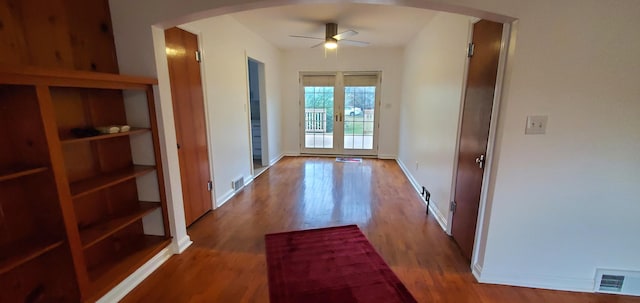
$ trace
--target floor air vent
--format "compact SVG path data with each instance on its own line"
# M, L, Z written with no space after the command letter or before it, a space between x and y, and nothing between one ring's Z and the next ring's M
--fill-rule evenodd
M629 295L640 296L640 272L634 271L626 271L612 270L598 269L596 275L595 291L601 293L624 294Z
M243 187L244 185L244 179L241 177L233 181L232 182L232 189L237 190Z

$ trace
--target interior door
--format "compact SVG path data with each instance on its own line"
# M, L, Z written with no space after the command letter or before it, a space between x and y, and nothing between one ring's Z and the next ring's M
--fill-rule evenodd
M503 24L482 20L473 25L472 54L469 61L467 81L462 118L454 201L455 205L452 222L452 235L466 257L471 259L473 250L484 169L495 88L501 44Z
M204 113L205 111L199 59L197 60L198 43L197 36L176 27L165 30L165 36L175 122L183 197L184 202L186 225L190 225L207 212L212 209L212 187L208 150L206 126Z
M377 108L380 103L380 75L376 72L357 72L351 73L335 72L337 73L320 75L314 74L301 75L301 103L302 125L301 134L301 152L313 154L361 155L377 155L377 133L378 129L377 118Z

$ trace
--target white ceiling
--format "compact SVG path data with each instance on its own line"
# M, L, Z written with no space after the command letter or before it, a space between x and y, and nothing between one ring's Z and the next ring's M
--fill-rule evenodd
M298 35L324 38L326 23L333 22L338 24L338 33L352 28L360 34L347 39L369 42L369 47L400 47L409 42L438 12L428 10L394 6L363 4L301 4L254 10L231 14L236 20L280 49L291 49L308 48L322 41L319 40L304 39L288 37L290 35ZM348 47L344 45L340 47Z

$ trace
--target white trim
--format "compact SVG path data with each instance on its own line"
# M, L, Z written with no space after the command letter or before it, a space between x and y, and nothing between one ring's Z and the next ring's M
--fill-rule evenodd
M173 255L168 247L162 250L133 273L126 278L97 301L95 303L106 303L117 302L123 298L132 290L147 278L152 273Z
M379 160L380 159L395 160L399 159L397 155L385 154L380 154L377 156Z
M566 291L594 293L593 292L595 280L593 279L571 278L531 274L525 274L527 273L513 275L511 274L498 274L482 272L479 276L478 280L480 283L495 284L503 285L545 289Z
M172 250L174 254L180 254L193 244L193 241L191 240L189 235L187 235L180 239L176 239L176 240L172 242Z
M473 276L475 277L477 281L479 281L482 273L482 266L479 264L473 264L472 268L471 266Z
M278 162L284 157L285 157L285 154L283 153L281 154L269 163L268 167L270 167L277 163Z
M235 196L238 192L242 190L248 185L253 182L255 178L266 171L272 166L274 165L284 157L288 155L283 153L279 156L268 166L259 173L256 175L246 176L244 177L245 181L245 184L240 188L235 190L231 189L221 197L217 201L221 201L219 205L218 204L216 208L218 208Z
M228 201L235 195L237 191L235 191L232 189L231 189L218 199L216 200L220 202L216 206L216 208L218 208L225 204Z
M479 260L479 250L481 243L484 239L483 231L485 223L485 216L488 206L488 194L492 178L493 164L495 145L501 101L504 78L506 70L506 62L510 46L511 32L511 24L503 24L502 43L499 58L496 82L492 110L486 154L485 168L482 181L476 229L472 254L471 264L481 264L485 260Z
M447 228L447 221L437 207L435 202L432 200L429 204L429 210L439 224L442 229L446 232ZM396 161L418 195L422 199L420 195L421 191L421 188L419 184L411 174L404 164L400 159L396 159ZM423 201L425 204L426 206L426 201Z
M450 225L447 223L449 222L445 217L437 206L438 204L435 200L431 199L429 205L429 209L432 214L443 230L446 233L449 228L450 230ZM425 203L426 205L426 200Z

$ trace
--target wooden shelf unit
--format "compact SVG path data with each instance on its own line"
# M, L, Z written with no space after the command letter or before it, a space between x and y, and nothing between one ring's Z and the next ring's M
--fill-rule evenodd
M104 134L96 136L87 137L81 138L75 138L71 137L65 138L61 138L62 144L70 144L89 141L109 139L124 136L129 136L138 134L147 133L151 131L149 128L133 128L128 131L110 134Z
M0 138L0 267L0 302L28 301L35 297L42 301L55 302L94 301L107 292L168 245L170 239L153 92L157 79L80 71L46 69L33 67L0 67L0 127L9 131ZM126 132L82 138L73 138L70 129L114 125L128 125L123 90L132 95L136 113L140 114L140 107L145 107L149 116L135 121L146 121ZM140 202L140 191L154 182L158 189L147 189L159 193L160 201ZM134 163L135 148L144 150L145 159L135 158L146 163ZM161 230L164 235L147 235L147 228L155 233ZM138 189L139 178L145 178L142 189ZM134 140L134 136L148 136L143 140ZM152 150L153 159L148 159L148 150Z
M49 168L45 167L37 167L35 168L16 168L0 171L0 182L14 179L26 176L33 174L36 174L47 170Z
M170 243L170 240L162 237L148 235L138 239L136 244L130 247L128 251L124 252L125 257L121 258L116 262L112 261L108 261L90 269L89 274L91 283L92 293L99 294L101 289L111 289L117 284L113 281L121 281L133 272Z
M112 217L94 226L80 230L80 236L83 248L86 249L91 247L100 241L110 236L131 224L132 224L156 209L160 208L159 203L149 202L140 202L139 208L129 213Z
M118 184L126 181L149 173L155 170L154 166L135 165L134 166L112 172L102 174L83 180L75 182L70 184L72 198L78 198L92 193Z
M37 239L31 239L14 244L10 251L3 251L2 260L0 263L0 275L10 271L62 245L64 241L60 240L44 240L35 238ZM11 255L3 255L8 252Z

